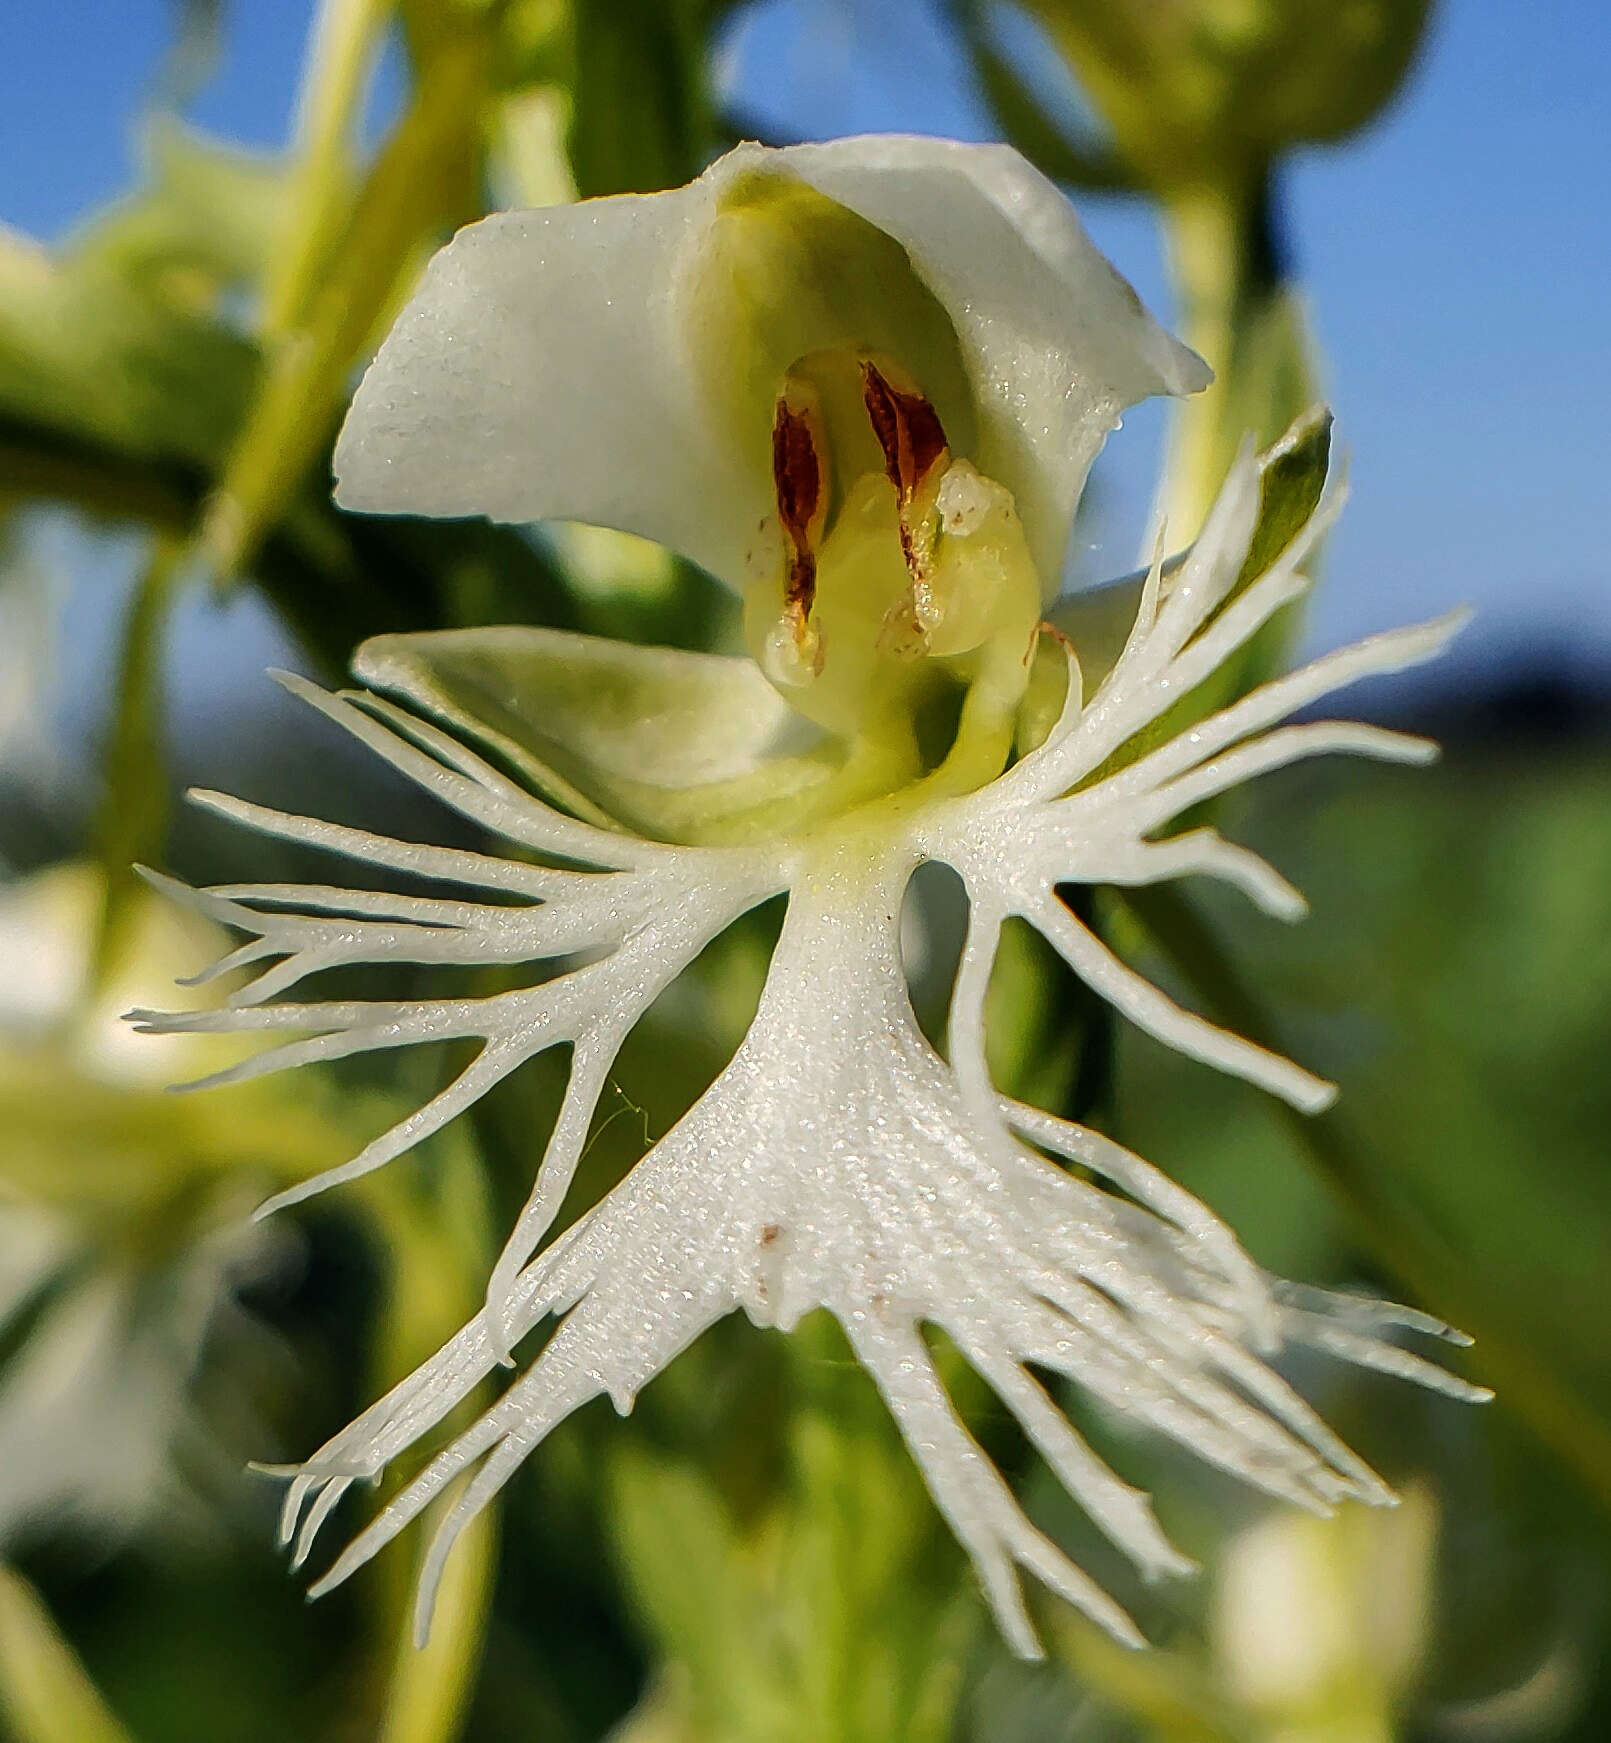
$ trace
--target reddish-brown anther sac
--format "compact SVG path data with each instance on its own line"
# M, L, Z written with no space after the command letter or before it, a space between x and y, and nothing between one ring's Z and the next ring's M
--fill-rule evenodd
M864 402L873 432L883 454L886 473L904 510L937 463L949 452L944 429L932 405L921 393L905 391L893 385L875 363L865 359L862 364Z
M772 462L779 521L790 548L784 588L785 605L799 632L804 629L816 592L816 546L826 514L827 482L824 462L810 416L783 396L777 402L772 440Z
M921 393L897 388L873 361L862 360L863 399L871 427L883 455L886 475L897 494L901 550L913 582L922 585L926 580L924 558L914 538L910 510L917 492L937 465L949 455L948 442L935 408Z

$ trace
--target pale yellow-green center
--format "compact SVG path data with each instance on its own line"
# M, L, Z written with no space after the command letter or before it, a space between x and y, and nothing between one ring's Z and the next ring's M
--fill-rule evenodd
M807 355L787 371L776 400L772 454L777 503L775 538L762 541L745 601L746 643L766 677L799 712L867 751L903 752L913 774L933 760L921 744L923 719L950 717L957 740L967 730L995 773L1010 741L1010 726L1028 678L1041 611L1041 586L1009 491L952 452L946 432L921 386L890 357L843 346ZM995 748L984 753L981 732Z

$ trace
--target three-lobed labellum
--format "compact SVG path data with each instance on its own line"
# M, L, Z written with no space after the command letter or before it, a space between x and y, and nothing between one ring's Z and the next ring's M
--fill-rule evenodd
M491 1277L486 1308L457 1337L306 1462L290 1485L283 1523L300 1559L345 1490L416 1445L544 1320L558 1321L522 1376L380 1511L315 1589L345 1577L466 1471L436 1537L419 1591L422 1628L444 1557L458 1533L559 1420L600 1392L621 1407L703 1329L733 1308L785 1329L819 1306L834 1314L881 1391L1015 1650L1037 1650L1014 1569L1022 1566L1126 1641L1138 1638L1124 1613L1029 1522L950 1405L921 1333L939 1327L987 1382L1090 1516L1145 1570L1183 1570L1144 1501L1090 1452L1031 1369L1059 1376L1270 1493L1316 1508L1388 1493L1274 1372L1271 1357L1301 1343L1468 1398L1480 1393L1391 1341L1396 1329L1455 1335L1407 1308L1293 1289L1260 1273L1208 1209L1103 1136L1001 1098L984 1067L984 1001L1001 926L1013 914L1036 926L1095 991L1167 1044L1313 1110L1331 1099L1331 1085L1181 1009L1124 963L1058 899L1057 885L1210 876L1230 882L1273 916L1297 918L1303 902L1269 865L1204 828L1164 837L1171 820L1246 778L1332 750L1419 763L1433 752L1423 740L1346 722L1280 723L1345 683L1432 657L1455 620L1375 638L1281 678L1127 761L1120 755L1305 589L1299 566L1336 510L1336 494L1261 575L1234 596L1260 513L1258 465L1244 452L1197 547L1167 580L1155 564L1121 655L1089 699L1071 662L1065 708L1041 743L1004 772L988 665L967 692L989 697L981 760L953 754L911 780L725 844L673 845L565 814L417 711L442 702L429 682L431 637L416 638L417 665L376 659L417 706L292 686L428 791L537 862L398 842L213 796L204 801L254 828L475 893L475 900L259 883L179 894L253 938L219 967L272 964L222 1012L138 1018L148 1030L306 1032L225 1074L234 1078L372 1049L473 1036L482 1048L457 1082L342 1168L280 1196L281 1204L381 1166L446 1123L527 1057L569 1046L569 1083L527 1204ZM778 891L788 910L755 1020L728 1068L615 1189L546 1246L617 1048L653 999L733 918ZM924 859L954 866L972 910L944 1058L921 1035L909 1006L896 929L905 883ZM533 985L493 996L392 1003L272 1001L321 968L381 960L542 965Z

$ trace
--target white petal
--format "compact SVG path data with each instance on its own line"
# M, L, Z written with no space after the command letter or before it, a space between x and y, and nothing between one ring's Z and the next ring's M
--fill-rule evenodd
M339 698L296 679L295 691L429 790L513 840L617 870L533 867L484 855L406 843L212 798L213 807L283 837L512 899L477 901L279 883L241 884L196 891L154 873L150 880L175 900L255 937L198 977L276 959L220 1011L127 1013L139 1031L158 1034L301 1033L186 1087L242 1081L300 1065L447 1038L478 1038L483 1049L450 1085L341 1166L290 1186L259 1208L264 1214L383 1167L452 1120L524 1061L555 1046L570 1046L576 1090L514 1239L527 1245L493 1275L498 1288L546 1231L570 1182L609 1063L631 1026L697 954L743 912L787 881L772 853L663 847L571 820L515 785L448 735L378 697ZM273 1002L307 977L340 966L401 961L430 965L541 964L536 984L470 998L417 997L407 1002ZM453 687L433 691L434 669L404 660L422 638L398 638L370 661L378 675L392 671L455 719L462 711ZM475 663L488 637L471 631L466 681L496 702L497 666ZM630 719L606 712L598 738L622 760L631 753ZM626 649L628 692L653 652ZM542 632L535 632L540 667L556 659Z
M1158 566L1142 587L1126 648L1088 707L1073 688L1052 736L1005 777L967 797L864 810L842 828L749 849L679 848L557 812L449 734L378 696L307 698L423 787L508 839L595 870L531 867L237 807L236 814L277 834L482 893L482 902L258 883L188 893L185 899L255 937L230 962L280 960L255 985L267 999L319 969L356 961L549 961L585 949L582 965L507 993L406 1004L268 1003L143 1022L164 1032L314 1032L232 1069L235 1076L433 1038L479 1036L485 1047L457 1081L319 1186L382 1166L535 1051L570 1044L572 1076L533 1191L495 1270L485 1309L461 1334L312 1458L291 1486L284 1517L298 1560L346 1487L417 1444L549 1315L562 1321L524 1376L389 1501L318 1586L345 1578L462 1473L467 1480L424 1564L423 1609L455 1536L561 1419L602 1391L621 1409L704 1328L733 1308L786 1330L819 1306L837 1317L883 1394L1015 1650L1038 1650L1017 1579L1026 1570L1128 1642L1137 1636L1122 1610L1034 1527L953 1410L921 1335L936 1327L965 1355L1074 1497L1145 1572L1183 1569L1139 1495L1088 1450L1030 1370L1072 1379L1090 1398L1270 1493L1322 1513L1347 1496L1382 1503L1389 1492L1265 1363L1294 1342L1465 1398L1481 1394L1388 1340L1392 1329L1446 1330L1406 1310L1297 1292L1259 1273L1208 1209L1109 1140L996 1097L985 1064L984 1009L1004 916L1027 917L1117 1009L1179 1049L1313 1110L1331 1086L1176 1007L1075 920L1054 893L1058 884L1216 874L1288 918L1302 901L1264 862L1202 830L1159 843L1146 838L1184 806L1281 762L1321 749L1420 757L1424 745L1373 728L1276 722L1349 677L1429 656L1448 625L1381 638L1275 682L1085 787L1069 787L1239 647L1298 584L1293 570L1323 514L1235 604L1213 616L1241 569L1255 504L1249 456L1213 524L1166 592ZM668 781L766 776L780 711L770 692L717 660L601 646L539 631L490 631L372 643L359 666L555 790L571 780L573 809ZM905 178L900 212L866 209L882 225L915 224L910 261L959 308L957 334L979 352L1032 329L1042 271L1070 293L1080 252L1009 159L993 181L964 149L900 140L725 159L779 166L851 203ZM631 1024L710 940L755 901L786 887L790 905L753 1023L716 1082L611 1193L543 1247L574 1174L611 1058ZM927 1044L911 1013L897 920L911 871L927 856L960 872L973 908L952 1008L950 1066ZM972 334L967 278L991 236L975 207L991 207L1036 262L1011 332ZM1093 399L1091 385L1047 396L1036 414L1063 442L1046 467L1083 469L1128 386L1117 373ZM1041 1149L1075 1160L1117 1190L1058 1168ZM935 188L949 177L974 187L944 210Z
M778 160L817 189L875 224L905 247L917 272L952 318L979 405L981 445L974 464L1012 490L1043 580L1055 592L1072 514L1087 471L1125 407L1156 394L1187 394L1204 388L1212 376L1200 358L1166 334L1145 311L1134 291L1088 239L1065 196L1012 148L892 134L790 148Z
M802 868L750 1033L716 1083L610 1194L507 1284L465 1331L311 1459L287 1495L286 1528L301 1549L351 1477L372 1475L427 1435L546 1314L565 1317L527 1372L380 1511L315 1589L347 1577L462 1472L475 1471L430 1551L419 1596L424 1607L452 1538L562 1418L600 1391L623 1407L709 1323L734 1307L785 1329L818 1305L838 1318L900 1425L937 1503L969 1553L1008 1642L1026 1656L1038 1651L1014 1570L1027 1570L1128 1644L1139 1639L1125 1612L1036 1529L956 1415L919 1333L924 1323L943 1329L994 1390L1074 1497L1145 1572L1185 1572L1140 1495L1094 1456L1027 1369L1067 1374L1104 1405L1166 1434L1260 1488L1320 1511L1349 1493L1380 1502L1386 1491L1254 1354L1290 1337L1422 1382L1424 1364L1372 1335L1393 1313L1271 1291L1210 1213L1137 1159L1078 1127L967 1092L919 1033L907 999L896 919L912 858L897 851L875 860L827 847ZM1114 1178L1123 1199L1064 1172L1011 1134L1008 1124Z
M677 253L712 220L719 185L708 176L680 190L649 196L623 196L538 211L498 213L463 230L431 261L422 282L364 377L336 447L337 500L347 508L519 521L564 517L644 534L732 580L743 572L745 542L771 507L762 476L742 468L719 430L709 428L686 366L686 349L673 294Z
M1087 238L1061 194L1011 149L894 135L783 149L740 146L683 190L494 216L465 229L439 254L363 380L336 449L337 497L348 508L516 520L571 518L639 533L683 553L737 586L745 579L760 526L772 510L767 402L739 416L728 381L712 377L758 357L777 379L799 353L829 343L890 345L919 381L955 368L930 330L913 340L922 355L901 355L901 334L923 327L917 304L936 302L954 330L978 425L977 465L1012 490L1048 589L1054 591L1073 507L1088 467L1125 406L1154 393L1195 391L1209 379L1202 362L1165 335ZM882 261L865 285L834 267L823 295L763 263L737 296L716 295L733 263L721 255L712 279L707 251L725 197L760 175L798 179L903 248L924 294L916 300ZM818 326L842 289L841 329ZM771 354L799 326L792 355Z

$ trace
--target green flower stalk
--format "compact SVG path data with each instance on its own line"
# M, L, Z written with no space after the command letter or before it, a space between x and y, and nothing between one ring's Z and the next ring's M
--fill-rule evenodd
M1010 150L896 136L774 151L742 146L683 190L488 218L439 254L360 388L337 451L340 501L370 511L579 519L655 538L743 591L750 658L715 658L520 627L381 638L358 650L356 692L287 686L508 849L498 854L405 843L208 794L202 802L251 827L439 886L434 896L264 883L176 893L249 938L219 966L263 971L217 1013L136 1016L148 1030L293 1036L223 1078L428 1041L475 1038L480 1050L456 1082L353 1159L264 1208L376 1170L438 1129L537 1052L570 1049L568 1090L480 1312L460 1334L294 1473L283 1520L299 1561L345 1490L411 1450L501 1361L530 1360L501 1398L387 1503L314 1589L343 1580L465 1472L424 1565L420 1627L453 1540L557 1423L601 1392L621 1409L708 1326L734 1309L784 1331L826 1307L874 1379L1015 1650L1038 1651L1016 1572L1022 1567L1127 1642L1141 1639L1124 1611L1029 1521L950 1403L921 1328L939 1328L1003 1401L1068 1490L1144 1571L1185 1572L1147 1504L1085 1445L1031 1369L1052 1373L1266 1491L1315 1510L1390 1494L1274 1371L1281 1349L1303 1344L1467 1398L1481 1394L1393 1341L1400 1329L1455 1336L1412 1309L1296 1288L1265 1275L1205 1206L1103 1135L1000 1095L985 1065L985 997L1004 921L1028 920L1102 998L1168 1045L1316 1110L1333 1086L1180 1008L1120 960L1059 898L1059 886L1215 876L1287 920L1303 901L1270 866L1203 827L1167 833L1180 816L1257 773L1328 751L1424 762L1426 741L1347 722L1280 723L1346 683L1434 656L1456 620L1387 634L1316 662L1172 733L1153 730L1307 586L1301 567L1342 502L1338 489L1246 575L1262 516L1261 465L1245 447L1195 548L1109 598L1127 621L1101 682L1042 627L1085 472L1127 404L1204 385L1203 365L1155 326L1052 187ZM551 1239L617 1049L657 996L742 913L782 893L788 910L753 1024L712 1087L609 1194ZM914 1021L898 932L906 885L928 859L960 873L971 909L943 1058ZM324 968L376 962L529 965L532 984L484 997L307 1003L283 995ZM1050 708L1031 703L1036 664L1055 687Z

